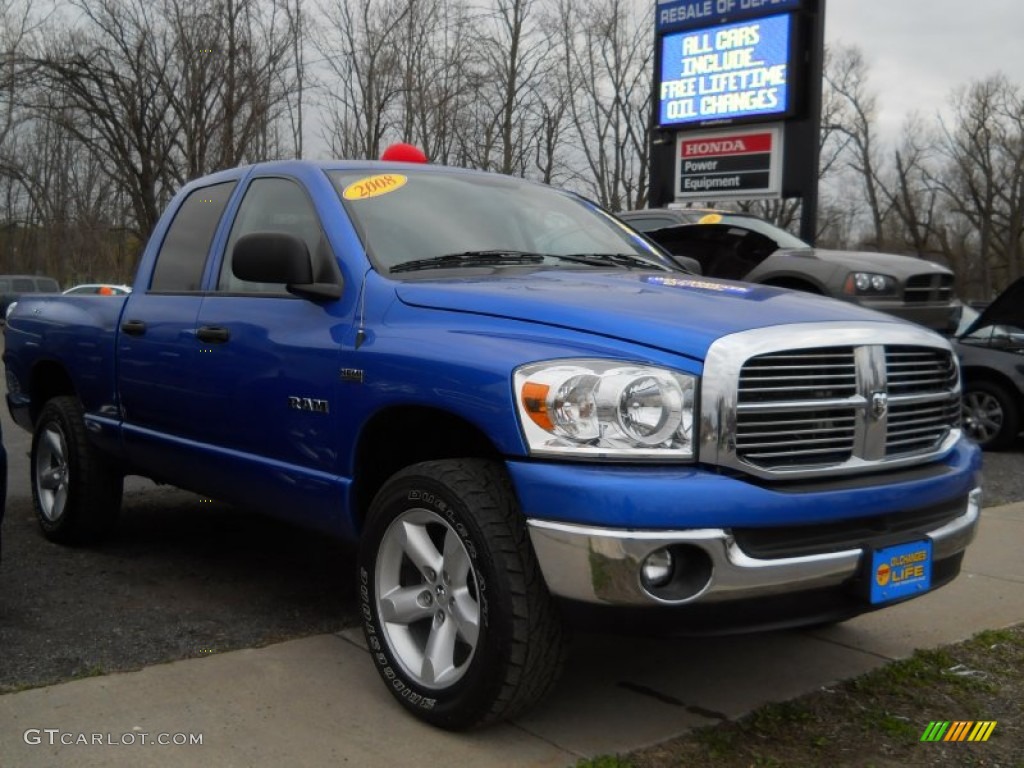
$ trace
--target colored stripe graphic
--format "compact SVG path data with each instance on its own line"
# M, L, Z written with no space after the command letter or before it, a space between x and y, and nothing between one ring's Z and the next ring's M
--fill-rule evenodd
M969 741L983 742L988 740L995 728L997 721L979 721L971 732L968 738Z
M997 725L997 721L930 721L919 740L925 742L961 742L965 741L976 742L983 742L989 739Z
M961 741L965 738L969 728L973 725L973 721L954 721L951 726L944 740L945 741Z

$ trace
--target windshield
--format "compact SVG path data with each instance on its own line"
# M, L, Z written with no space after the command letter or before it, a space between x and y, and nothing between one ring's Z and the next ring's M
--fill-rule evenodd
M969 327L977 320L980 315L978 311L967 305L962 308L961 318L955 333L956 336L961 336L966 333Z
M386 273L399 265L459 255L486 254L486 265L534 263L522 255L537 254L543 264L565 268L622 268L625 262L592 258L568 261L557 256L634 256L651 262L651 268L665 268L666 262L657 249L621 222L588 201L550 187L510 177L425 168L392 173L368 173L364 171L332 171L328 173L362 237L375 268ZM438 261L437 268L453 266L451 261ZM503 261L496 257L503 252L512 256ZM479 266L481 261L466 261L466 265Z
M717 224L741 227L756 232L772 239L780 249L804 249L811 248L811 246L788 232L770 223L754 217L723 214L711 214L702 218L698 223L703 224Z

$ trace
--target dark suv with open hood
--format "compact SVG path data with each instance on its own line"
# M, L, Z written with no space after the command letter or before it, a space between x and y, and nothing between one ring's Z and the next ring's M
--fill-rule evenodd
M674 256L685 258L681 265L692 268L692 259L699 263L702 274L711 277L740 280L818 293L902 317L946 334L952 333L957 327L962 306L954 295L952 271L924 259L884 253L827 250L815 248L789 233L757 217L747 214L704 209L652 209L619 213L621 219L653 240Z
M963 424L965 432L984 448L1002 448L1012 443L1022 430L1021 412L1024 402L1024 284L1024 278L1016 281L980 314L966 306L954 347L962 362L963 392Z

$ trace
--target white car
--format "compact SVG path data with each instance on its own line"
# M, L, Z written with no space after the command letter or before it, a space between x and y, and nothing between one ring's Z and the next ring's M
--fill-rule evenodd
M126 295L132 292L131 286L100 283L101 284L83 284L71 287L62 292L65 294L113 295Z

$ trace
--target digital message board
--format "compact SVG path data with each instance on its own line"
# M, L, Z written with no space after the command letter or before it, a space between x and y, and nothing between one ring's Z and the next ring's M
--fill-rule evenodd
M793 108L788 80L791 69L792 14L782 14L708 28L688 30L663 35L660 39L660 77L658 85L659 125L665 127L788 116Z

